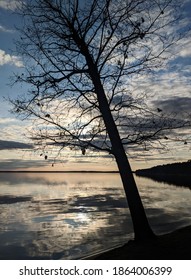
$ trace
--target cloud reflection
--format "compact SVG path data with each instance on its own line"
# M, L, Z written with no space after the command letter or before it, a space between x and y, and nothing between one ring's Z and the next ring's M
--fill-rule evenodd
M124 194L118 174L86 174L85 178L83 174L48 174L35 174L25 175L19 174L21 180L14 185L12 179L10 184L5 184L5 178L0 183L1 196L5 203L8 198L16 203L0 204L0 246L1 250L0 257L2 259L10 258L17 259L77 259L82 257L125 242L133 236L132 224L127 204L124 198ZM136 178L145 207L151 224L155 231L159 233L168 231L186 224L190 222L191 200L188 195L188 189L178 189L172 186L157 183L151 180ZM10 249L13 253L11 256Z

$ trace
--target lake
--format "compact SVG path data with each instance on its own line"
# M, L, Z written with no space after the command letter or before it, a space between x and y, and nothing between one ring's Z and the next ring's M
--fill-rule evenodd
M119 174L75 173L0 173L0 259L79 259L100 251L105 250L126 242L133 237L132 225L127 203L124 197L124 193ZM159 183L152 180L141 177L135 177L149 221L154 231L158 234L168 232L186 225L191 224L191 191L189 188L179 187L163 183Z

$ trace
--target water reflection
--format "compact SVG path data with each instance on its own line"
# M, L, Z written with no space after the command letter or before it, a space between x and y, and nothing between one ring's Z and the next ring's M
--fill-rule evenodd
M2 249L1 258L10 258L10 247L12 252L12 258L42 258L77 258L87 254L91 253L95 250L99 250L124 241L127 237L124 233L131 233L132 229L127 207L122 188L120 187L119 178L114 175L113 180L108 174L95 176L92 174L86 174L85 179L83 174L21 174L13 173L7 177L4 175L1 181L1 194L0 199L1 203L0 224L0 244Z
M177 174L156 174L148 173L147 175L146 173L142 175L141 174L137 175L140 176L144 177L149 178L157 182L167 183L167 184L179 187L187 187L191 189L191 175Z
M168 232L178 228L185 225L191 224L191 193L190 189L186 188L179 188L175 186L164 183L159 183L147 178L140 177L136 177L137 184L140 190L141 196L143 200L149 220L152 226L158 234L159 233Z
M102 250L126 241L133 236L132 231L132 226L127 203L124 198L124 194L120 179L118 174L63 174L16 173L12 174L2 174L0 180L0 259L74 259L79 258L97 251ZM190 223L191 198L189 189L181 189L165 184L160 184L144 178L136 178L143 201L151 224L156 232L165 232Z

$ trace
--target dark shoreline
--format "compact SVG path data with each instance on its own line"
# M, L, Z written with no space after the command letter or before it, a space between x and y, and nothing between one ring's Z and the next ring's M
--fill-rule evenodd
M121 247L116 248L101 254L93 256L88 259L103 260L191 260L191 225L178 229L170 233L165 234L157 236L157 240L151 240L147 242L141 243L133 241L129 241L128 243Z
M191 162L190 160L186 162L181 162L169 164L155 166L150 168L143 169L139 169L134 172L138 177L143 177L148 178L160 183L165 183L179 187L187 187L191 189Z
M150 177L153 176L159 177L160 176L166 177L171 176L182 176L184 177L191 176L191 162L190 160L186 162L180 162L168 164L160 165L149 168L141 169L136 170L135 173L138 176Z

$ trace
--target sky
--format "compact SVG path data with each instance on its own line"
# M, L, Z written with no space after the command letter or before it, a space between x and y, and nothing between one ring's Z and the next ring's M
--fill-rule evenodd
M14 14L15 9L18 2L14 0L0 0L0 170L49 170L53 171L62 170L116 170L117 168L114 160L110 157L102 155L98 153L90 153L84 156L75 152L71 154L66 153L55 162L53 157L45 160L35 148L31 142L27 137L27 129L32 125L29 121L18 119L15 115L11 113L11 105L7 100L9 97L14 98L25 89L22 88L17 85L12 86L12 77L15 73L19 73L24 66L22 59L15 54L15 40L19 38L19 34L15 27L22 23L18 15ZM147 88L159 96L156 100L156 106L168 112L185 110L189 112L191 105L191 38L186 36L176 48L176 54L169 62L166 68L156 74L153 79L147 78L142 81L142 87ZM171 142L167 148L162 148L157 151L135 152L129 153L129 158L133 170L140 168L145 168L160 164L169 163L179 161L186 161L191 159L191 138L190 131L185 130L180 132L186 138L186 145L181 141ZM184 24L191 27L191 0L185 0L185 4L182 12ZM178 139L178 133L175 138Z

